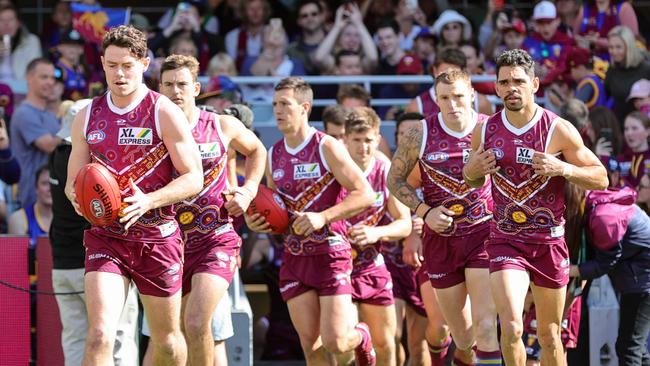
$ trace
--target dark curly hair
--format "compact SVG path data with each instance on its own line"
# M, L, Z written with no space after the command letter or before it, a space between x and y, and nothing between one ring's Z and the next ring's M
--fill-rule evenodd
M127 48L133 56L139 59L145 58L147 54L147 40L144 33L130 25L120 25L109 30L104 36L102 46L104 53L108 47L112 45L122 48Z
M535 63L529 53L524 50L520 49L516 49L512 50L508 50L499 55L496 61L496 72L498 77L500 68L504 66L509 67L514 67L518 66L522 68L526 73L529 77L533 78L535 75Z

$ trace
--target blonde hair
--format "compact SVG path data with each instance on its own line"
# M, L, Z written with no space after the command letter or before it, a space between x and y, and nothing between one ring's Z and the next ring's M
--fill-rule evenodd
M58 119L62 119L67 113L70 108L75 102L71 100L64 100L59 106L58 110L57 111L56 116Z
M225 69L225 73L221 75L230 76L237 76L238 74L235 64L232 58L226 53L221 52L214 55L210 60L207 69L206 74L211 77L220 75L218 72L219 69Z
M638 49L635 36L631 29L626 26L617 26L612 28L608 34L608 38L617 37L622 40L626 47L625 58L622 68L629 68L636 67L644 61L644 56L641 49Z

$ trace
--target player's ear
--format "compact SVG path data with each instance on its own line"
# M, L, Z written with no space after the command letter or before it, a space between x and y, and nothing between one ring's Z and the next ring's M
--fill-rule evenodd
M533 87L533 94L536 94L538 90L540 85L540 81L538 77L535 76L532 81Z
M147 70L150 64L151 60L149 57L144 57L141 61L143 65L145 71Z
M200 94L201 90L201 86L200 82L196 81L195 83L194 81L194 89L193 96L196 97Z

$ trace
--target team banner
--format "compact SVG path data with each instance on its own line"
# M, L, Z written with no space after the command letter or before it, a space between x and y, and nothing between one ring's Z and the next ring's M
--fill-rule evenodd
M76 31L80 33L81 37L87 41L92 43L101 44L104 35L107 30L116 26L128 24L130 17L130 8L105 8L98 5L92 5L77 3L72 3L71 8L73 16L73 26Z

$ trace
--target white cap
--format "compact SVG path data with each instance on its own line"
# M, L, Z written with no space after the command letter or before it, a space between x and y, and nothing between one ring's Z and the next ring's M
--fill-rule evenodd
M543 0L537 4L534 8L532 19L535 20L551 20L557 18L557 13L556 6L552 2L547 0Z
M446 24L455 22L463 24L463 40L469 40L472 35L472 29L471 24L468 19L456 11L448 9L442 12L438 18L434 23L431 30L439 38L443 28Z

